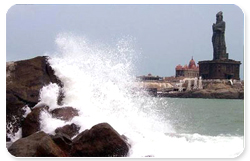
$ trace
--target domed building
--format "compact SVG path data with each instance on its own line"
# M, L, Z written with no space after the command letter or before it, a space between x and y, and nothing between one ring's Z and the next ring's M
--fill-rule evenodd
M176 69L176 77L186 77L190 78L199 77L199 66L197 65L196 64L192 56L192 59L190 61L188 65L181 66L180 64L176 66L175 71Z

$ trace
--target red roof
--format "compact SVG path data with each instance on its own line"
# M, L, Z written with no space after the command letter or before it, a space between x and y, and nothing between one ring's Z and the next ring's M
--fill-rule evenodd
M189 64L188 68L191 69L195 69L196 67L195 61L192 59L194 58L192 58L189 63Z
M181 66L180 64L176 66L176 68L174 69L179 70L199 70L199 66L197 65L196 67L196 64L194 60L193 61L193 56L192 59L190 61L188 67L187 65Z
M180 65L181 64L177 65L175 69L178 70L182 70L182 66Z
M188 66L186 65L184 65L183 69L188 69Z

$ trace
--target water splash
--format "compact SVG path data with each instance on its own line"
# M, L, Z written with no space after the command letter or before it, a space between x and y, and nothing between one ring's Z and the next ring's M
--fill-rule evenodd
M151 98L139 92L133 92L135 77L135 69L134 62L137 61L137 53L133 47L133 39L121 39L114 46L91 42L87 39L83 37L70 34L64 33L58 35L55 41L57 46L57 51L50 56L49 63L55 71L55 75L63 82L63 92L65 96L63 102L63 106L71 106L78 109L80 112L79 116L75 117L69 122L56 121L47 113L42 113L41 118L41 126L44 131L53 134L55 128L64 124L68 124L75 123L81 127L80 132L102 122L107 122L120 133L127 136L131 145L130 154L131 157L143 157L147 156L183 158L188 157L234 157L240 154L242 150L242 143L243 137L233 137L229 136L217 137L183 134L177 134L169 122L161 115L155 109L157 99ZM55 107L56 98L58 94L58 88L52 84L43 88L41 95L41 101L51 105ZM168 102L161 105L168 106ZM230 147L234 142L236 146ZM224 148L226 150L219 150Z
M137 54L133 46L133 39L129 37L121 39L113 46L97 43L93 43L83 37L64 33L58 35L55 41L57 46L57 50L48 61L63 84L63 90L65 97L62 104L72 106L80 110L81 116L73 119L72 121L81 125L82 129L89 128L95 124L102 122L109 122L116 130L122 134L127 132L129 130L137 130L141 127L141 131L146 129L151 130L150 128L160 128L154 125L161 125L156 121L158 121L151 108L153 102L151 101L147 102L139 93L132 93L134 86L133 86L135 79L135 70L134 63L137 58ZM48 88L55 89L50 87L45 88L52 93L58 94L58 90L53 91ZM41 101L50 102L46 99L46 95L42 95ZM47 98L54 98L50 103L56 100L55 97L48 96Z

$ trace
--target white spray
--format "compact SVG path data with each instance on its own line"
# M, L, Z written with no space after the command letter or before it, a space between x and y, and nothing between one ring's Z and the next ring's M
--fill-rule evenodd
M41 118L41 128L46 132L53 134L56 127L66 124L74 123L81 126L80 132L102 122L106 122L116 129L119 133L127 136L131 145L130 156L135 157L155 156L156 157L175 157L179 158L192 157L234 157L240 154L243 147L239 149L242 145L242 137L211 137L207 136L182 134L176 134L174 130L170 124L154 111L155 99L150 98L139 93L132 92L135 79L134 63L138 54L133 48L133 39L121 39L116 45L112 46L102 44L92 43L82 37L69 34L59 34L56 39L56 43L58 48L48 61L54 70L56 75L63 82L63 92L65 96L63 103L64 106L71 106L80 110L80 115L74 118L69 122L64 122L55 120L47 113L42 113ZM53 108L57 108L56 102L59 88L55 84L51 84L43 88L41 96L41 102L49 104ZM228 147L233 143L235 147ZM222 152L218 150L225 148Z

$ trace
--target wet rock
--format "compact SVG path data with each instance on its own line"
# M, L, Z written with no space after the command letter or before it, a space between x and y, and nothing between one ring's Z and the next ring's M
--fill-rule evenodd
M6 142L12 141L11 140L6 134Z
M73 141L71 152L72 157L73 156L84 157L122 157L127 156L129 149L128 145L118 132L115 131L109 124L105 123L101 123L94 126L89 130L86 130L78 135Z
M70 107L63 107L61 108L57 108L51 111L52 115L52 117L66 121L70 121L73 117L78 116L78 110L74 109L76 108Z
M40 130L40 113L44 110L48 111L49 107L47 106L41 106L43 107L38 107L34 108L32 112L27 115L27 116L24 120L22 124L22 137L26 137Z
M66 125L62 127L57 128L55 131L55 133L62 133L69 136L71 138L77 134L79 133L80 127L73 123L70 125Z
M13 156L20 157L67 157L68 155L56 145L49 135L41 131L42 132L35 133L25 138L22 138L13 143L8 149L8 150Z
M58 132L60 133L58 133L54 136L51 137L52 139L55 143L56 144L64 151L70 156L70 150L72 145L72 141L70 137L68 135Z
M39 92L42 87L51 83L56 83L62 87L62 83L60 81L54 74L54 72L50 65L47 62L48 57L43 56L39 56L32 59L18 61L12 62L7 62L6 65L6 130L7 134L14 135L18 130L21 126L22 119L25 112L22 108L26 105L33 107L39 100Z
M125 141L129 148L131 148L131 144L128 143L129 139L127 136L123 135L121 135L121 138Z

